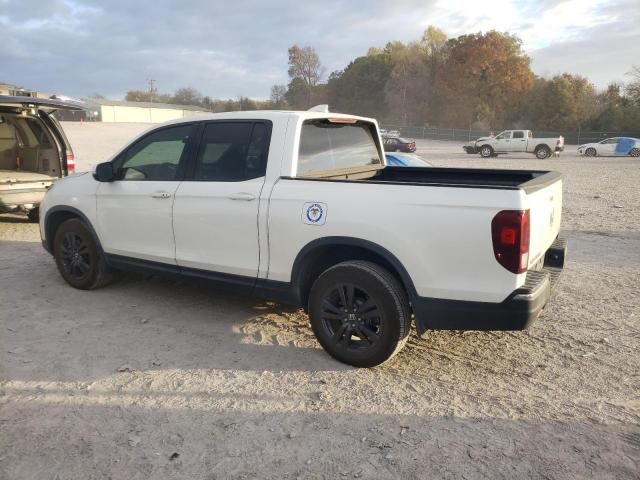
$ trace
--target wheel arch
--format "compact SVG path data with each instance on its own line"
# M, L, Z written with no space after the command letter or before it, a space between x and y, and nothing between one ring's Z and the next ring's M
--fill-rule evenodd
M534 148L534 152L538 151L540 149L545 149L549 151L550 152L552 152L551 148L546 144L542 143L535 146L537 147Z
M586 148L585 147L584 153L585 151L585 155L586 155L588 151L593 151L594 153L593 157L598 156L598 151L596 147L594 146L590 146Z
M99 252L103 254L102 248L95 230L91 222L85 214L75 207L64 205L58 205L47 210L44 222L44 234L43 245L48 252L53 254L53 245L55 233L61 224L67 220L75 218L79 219L86 225L98 247Z
M377 264L386 269L401 282L411 301L417 296L416 291L410 276L403 264L387 249L373 242L355 237L332 236L320 238L310 242L302 248L296 257L292 268L291 281L295 295L303 307L307 308L309 292L314 281L322 272L339 263L350 260L367 260Z

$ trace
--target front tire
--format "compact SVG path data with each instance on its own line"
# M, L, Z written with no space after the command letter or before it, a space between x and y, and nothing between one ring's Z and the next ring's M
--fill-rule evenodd
M385 269L374 263L365 261L347 261L330 268L320 275L311 288L308 307L312 328L317 339L324 349L334 358L344 363L358 367L371 367L379 365L390 359L403 348L410 332L411 314L407 297L399 281Z
M638 148L632 148L629 153L630 156L633 157L640 157L640 149Z
M585 156L590 157L595 157L597 153L595 149L596 148L588 148L585 152Z
M480 154L482 158L489 158L493 156L494 152L492 147L488 145L483 145L480 150Z
M83 290L88 290L101 287L111 282L113 278L113 272L107 265L92 234L84 222L78 219L69 219L61 224L55 233L53 254L59 271L64 280L72 287Z

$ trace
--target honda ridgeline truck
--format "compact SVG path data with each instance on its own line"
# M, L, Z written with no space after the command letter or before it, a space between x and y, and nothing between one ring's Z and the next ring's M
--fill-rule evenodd
M562 176L557 172L387 166L376 120L320 110L303 112L265 111L211 114L174 121L150 129L91 172L56 181L41 205L40 231L44 248L51 253L64 280L78 289L92 289L108 284L114 271L127 269L182 275L247 289L260 296L298 305L307 310L316 338L331 356L343 362L360 367L375 366L391 358L406 342L413 320L419 335L430 329L483 330L517 330L526 328L542 311L565 261L566 242L559 237L562 201Z

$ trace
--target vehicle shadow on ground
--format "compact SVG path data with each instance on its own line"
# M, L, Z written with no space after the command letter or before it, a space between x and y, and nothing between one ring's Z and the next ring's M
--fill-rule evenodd
M333 372L353 369L334 360L325 353L314 338L307 315L300 309L261 300L246 294L213 287L204 283L128 273L111 285L94 291L82 291L71 288L61 278L52 259L37 243L0 241L0 259L3 271L0 280L0 327L3 332L0 342L6 361L6 377L20 380L91 381L116 374L121 370L195 370L199 369L286 372ZM485 366L473 359L477 354L460 332L439 332L422 339L413 338L400 356L377 370L399 375L410 367L397 365L412 360L412 369L422 377L433 375L433 371L421 369L423 361L432 357L431 347L438 355L464 363L473 360L473 367L493 371L492 365ZM497 337L475 332L472 336L495 342ZM511 355L517 355L518 343L514 342ZM510 337L502 335L501 342L508 342ZM452 339L451 348L443 346Z
M186 369L232 369L266 371L336 371L348 368L327 356L314 339L306 315L298 309L265 301L244 293L214 287L208 284L165 277L126 273L113 284L98 290L84 291L71 288L61 278L52 259L37 242L25 241L0 241L0 302L2 309L0 316L0 353L6 358L5 373L8 378L27 380L48 378L52 381L89 381L116 373L124 366L133 370Z
M33 223L34 225L38 225L36 223L32 222L27 218L26 214L16 214L12 213L10 214L0 214L0 223L22 223L26 224Z
M300 309L258 299L246 293L217 288L208 284L164 277L127 273L111 285L94 291L82 291L71 288L61 278L51 257L35 242L0 241L0 257L3 275L0 279L0 302L3 306L0 323L3 332L9 331L2 341L5 352L12 351L7 357L6 368L9 378L24 380L91 381L127 370L207 369L281 372L286 371L343 371L351 368L334 360L323 351L313 336L307 315ZM410 372L426 381L438 371L424 368L426 364L454 362L458 365L480 371L487 377L510 367L510 361L528 347L523 333L465 332L430 332L423 340L412 336L405 350L395 359L379 368L383 372L401 375ZM510 344L508 358L496 359L483 352L483 345Z

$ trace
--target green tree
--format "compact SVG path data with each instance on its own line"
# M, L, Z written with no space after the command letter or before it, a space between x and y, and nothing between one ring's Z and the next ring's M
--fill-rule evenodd
M386 117L387 107L384 95L385 86L389 78L391 67L389 56L384 53L376 53L370 52L367 56L359 57L350 63L344 71L336 71L331 74L328 81L328 101L332 110L378 118Z
M530 68L530 59L522 52L521 41L518 37L509 34L490 31L491 32L465 35L449 40L443 48L446 49L446 62L437 75L436 86L438 101L438 109L441 113L441 126L454 127L467 126L478 121L484 122L496 129L513 120L509 114L517 110L527 99L533 84L534 76Z
M280 109L287 107L286 97L287 91L287 87L284 85L272 85L270 93L270 99L273 108Z
M630 72L626 73L631 78L631 82L626 85L625 92L632 102L633 102L640 107L640 66L633 66Z
M597 113L598 105L598 100L595 88L586 78L565 73L554 77L549 80L538 80L535 89L530 98L531 109L530 120L536 129L560 131L575 131L582 127Z
M203 96L199 91L194 88L190 87L184 87L176 90L172 98L171 99L170 103L174 104L187 105L202 106Z
M623 90L626 94L628 91L617 84L612 84L608 86L607 90L598 95L599 111L591 118L586 123L586 127L592 130L601 131L609 131L624 132L631 135L640 136L640 104L638 104L628 95L624 95Z
M148 91L138 90L128 90L125 96L125 101L140 102L150 102L150 94Z
M322 89L319 85L324 73L324 69L321 63L318 55L314 48L310 47L301 47L295 45L288 49L289 63L288 73L291 80L289 84L289 90L293 87L294 91L288 91L287 99L288 103L296 108L305 109L310 107L321 97L326 97L326 93L322 95ZM302 88L306 94L306 99L303 103L300 95ZM295 104L288 100L291 98L295 99Z

